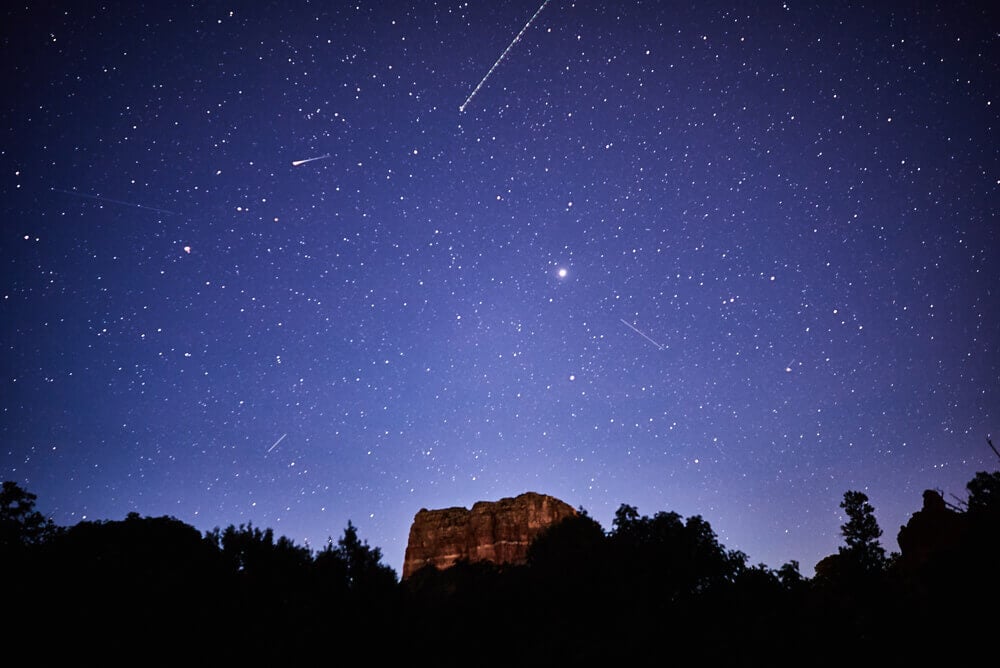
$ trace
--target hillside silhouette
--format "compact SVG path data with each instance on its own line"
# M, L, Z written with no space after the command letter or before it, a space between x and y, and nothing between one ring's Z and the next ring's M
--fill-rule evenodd
M848 519L841 529L844 545L817 565L814 578L802 577L794 560L776 568L750 564L746 555L723 546L705 518L662 511L649 516L623 503L608 531L584 511L551 527L530 546L527 564L514 566L461 562L444 571L428 566L402 581L349 522L340 538L317 552L250 524L202 533L175 518L129 515L121 521L87 521L68 527L56 526L35 509L36 496L7 481L0 492L0 553L7 660L28 651L43 657L52 652L111 663L242 662L343 661L358 655L375 662L398 660L437 665L569 665L578 664L649 665L685 660L710 665L869 665L883 662L925 664L938 656L951 665L992 645L997 623L992 613L998 601L997 557L1000 546L1000 472L979 472L967 483L966 498L950 504L932 489L897 536L901 551L885 554L874 509L863 492L847 491L841 505Z

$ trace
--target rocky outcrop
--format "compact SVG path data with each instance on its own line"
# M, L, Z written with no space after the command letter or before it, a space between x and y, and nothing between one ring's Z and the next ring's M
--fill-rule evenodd
M923 508L913 514L907 524L900 527L896 539L901 551L899 566L905 570L918 569L930 561L949 557L961 551L967 539L967 517L962 513L949 509L940 493L933 490L926 490L923 494Z
M480 501L474 504L471 510L461 507L432 510L422 509L417 513L411 526L402 572L403 580L427 565L443 570L462 560L472 562L488 561L497 564L520 564L525 562L529 545L544 529L568 517L575 516L578 512L567 504L553 497L533 492L527 492L513 498L504 498L495 502Z

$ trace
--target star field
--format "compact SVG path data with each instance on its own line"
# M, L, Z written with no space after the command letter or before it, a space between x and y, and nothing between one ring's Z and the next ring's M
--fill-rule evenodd
M998 16L986 3L798 3L548 2L513 44L542 2L220 3L29 3L3 10L2 166L0 472L38 496L38 508L59 523L168 514L204 530L249 522L318 548L351 522L398 572L415 512L538 491L584 508L607 529L619 504L705 517L725 545L773 568L798 559L804 574L839 545L844 491L863 490L873 503L888 548L929 487L964 498L966 481L998 464L984 441L997 424L1000 401L1000 235L997 230Z

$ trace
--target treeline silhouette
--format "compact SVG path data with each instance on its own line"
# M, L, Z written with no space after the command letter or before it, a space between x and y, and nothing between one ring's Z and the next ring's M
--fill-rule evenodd
M924 505L898 534L901 551L887 554L878 541L882 533L866 494L852 490L844 494L843 547L817 564L814 578L803 577L794 560L775 570L721 544L707 520L668 512L642 516L634 506L621 505L607 531L581 508L579 515L550 528L530 546L527 564L511 566L464 562L442 572L428 566L402 582L349 521L342 536L317 552L249 524L203 533L175 518L129 515L122 521L87 521L59 528L35 509L36 496L7 481L0 492L0 557L5 658L28 655L43 659L67 652L76 659L136 664L245 662L287 664L308 659L341 663L358 656L376 662L405 661L422 665L642 665L678 663L761 665L926 664L938 656L947 666L996 645L1000 533L1000 472L979 472L967 485L967 499L949 503L936 491L924 492Z

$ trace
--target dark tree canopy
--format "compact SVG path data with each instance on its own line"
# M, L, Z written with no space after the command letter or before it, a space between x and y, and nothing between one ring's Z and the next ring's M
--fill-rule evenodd
M847 546L840 548L840 554L851 562L853 566L866 573L882 571L886 564L886 553L879 541L882 533L875 516L873 507L864 493L857 491L847 491L840 506L850 519L840 527Z
M575 570L593 565L594 558L600 555L606 537L602 527L583 510L575 516L569 517L551 526L535 539L528 551L528 563L537 568L555 572L568 569Z
M1000 470L991 473L983 472L978 472L972 480L967 484L968 495L967 508L968 512L975 514L983 513L1000 514Z
M207 534L207 538L220 549L222 559L228 569L254 577L268 578L281 577L281 573L289 573L305 568L312 560L309 549L296 545L290 540L283 536L275 540L273 532L270 528L263 530L250 523L238 527L231 525L221 532L217 529Z
M103 651L119 646L103 637L109 629L163 656L197 654L214 662L288 662L305 656L292 650L364 643L382 660L420 659L436 665L459 665L474 656L480 665L490 665L483 638L516 639L519 655L537 665L606 663L631 666L669 648L686 647L705 664L797 665L821 647L827 665L846 665L865 652L890 649L898 660L917 664L924 655L911 644L925 639L973 642L993 636L990 618L940 615L942 610L968 610L1000 599L993 576L1000 545L1000 473L979 473L969 482L966 512L945 509L937 493L925 495L925 508L911 520L905 558L887 559L872 504L863 492L847 491L840 506L848 518L840 528L845 544L816 566L816 578L804 578L794 560L774 570L722 545L707 519L665 511L643 516L634 505L621 504L608 533L581 508L578 514L548 528L529 546L525 565L461 562L443 572L429 566L400 583L394 570L382 563L382 551L363 540L350 520L340 538L316 552L250 523L202 533L175 518L129 515L122 521L87 521L59 529L34 510L35 497L13 483L4 483L0 505L5 550L13 544L25 559L6 560L5 607L16 612L15 638L55 632L79 647L101 637ZM955 523L945 536L941 522ZM501 651L497 666L510 659Z
M388 586L396 583L395 571L381 563L382 555L380 548L373 548L359 538L356 526L349 520L342 536L338 540L336 548L329 545L327 550L338 557L343 565L348 588L353 591L365 591L384 590Z
M0 490L0 553L38 544L51 535L55 529L54 524L35 509L36 495L28 492L12 481L4 481Z

